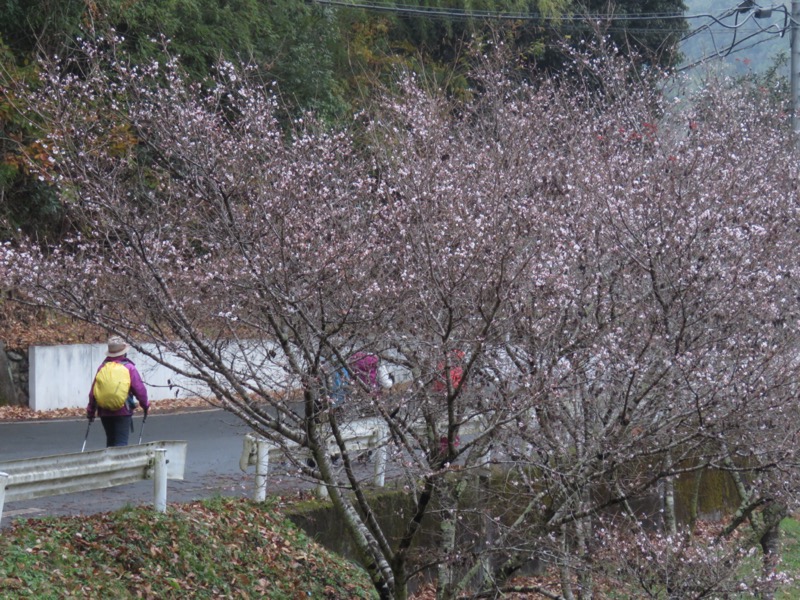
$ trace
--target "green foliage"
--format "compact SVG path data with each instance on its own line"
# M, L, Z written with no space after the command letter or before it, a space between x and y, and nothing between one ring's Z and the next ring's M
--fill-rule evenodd
M6 40L18 59L30 61L38 51L50 55L68 53L78 37L104 34L110 28L124 36L133 60L139 62L152 60L160 56L165 38L170 40L170 51L181 56L184 67L197 79L203 79L219 58L258 65L265 83L276 82L284 98L303 109L313 109L329 117L341 113L344 105L337 82L334 61L340 42L334 14L320 7L297 0L274 0L267 2L252 0L101 0L91 3L80 0L46 0L44 4L30 0L5 0L0 6L0 37Z
M38 50L48 53L60 52L63 47L70 44L75 35L79 33L86 3L82 0L3 0L0 4L0 37L20 56L31 56Z
M419 0L415 2L386 3L386 11L378 13L342 8L337 14L343 41L347 45L346 64L357 81L351 89L371 91L377 82L392 83L398 67L421 74L430 86L444 89L458 97L469 93L470 83L465 75L482 59L488 45L505 44L511 53L523 55L541 54L545 38L540 22L490 17L497 14L509 15L513 14L554 17L564 13L570 8L571 0ZM347 76L347 69L340 69L342 75Z
M541 30L542 23L535 21L519 21L487 18L481 16L487 14L515 14L537 16L556 16L569 10L570 0L504 0L498 1L476 0L420 0L410 5L425 10L436 10L462 17L443 16L434 18L400 14L392 20L391 40L393 47L411 49L420 55L439 63L451 63L463 54L472 37L484 38L496 36L514 39L508 33L522 29ZM410 3L401 3L406 7Z
M529 78L539 70L562 71L573 61L563 47L581 47L585 41L605 36L624 54L634 55L644 64L674 65L679 62L678 43L681 35L689 28L684 20L664 18L639 18L659 14L681 15L685 8L682 0L623 0L614 3L612 10L605 0L571 1L567 0L486 2L482 0L419 0L410 6L426 10L435 9L452 16L423 17L389 11L389 16L380 16L386 23L386 46L409 67L420 72L421 66L438 81L447 80L449 91L459 93L462 77L483 53L485 44L495 45L502 43L508 53L516 58L520 75ZM581 14L606 14L610 11L616 18L609 24L597 26L596 20L584 21ZM518 14L533 17L514 19L467 18L469 14Z
M782 552L781 571L788 573L795 577L800 573L800 522L795 518L787 518L782 521L781 528L783 539L782 546ZM779 600L789 600L800 597L800 581L795 580L791 584L786 586L779 591L776 596Z
M3 84L4 93L0 95L0 239L8 239L16 229L22 229L28 233L35 231L54 231L58 229L64 216L61 206L54 191L25 169L20 152L36 153L35 139L39 132L35 124L22 117L18 109L24 99L17 96ZM11 51L0 38L0 84L7 82L34 82L37 76L36 67L29 63L20 65Z
M328 11L298 0L274 0L267 3L254 0L170 0L166 2L140 1L132 4L125 0L107 0L103 6L106 21L126 38L127 46L135 61L152 60L160 55L163 39L170 40L170 52L180 55L183 65L194 78L203 79L219 59L256 65L265 83L276 83L281 94L292 105L320 112L324 116L334 116L340 112L343 104L335 81L333 59L338 38L335 25Z
M267 597L276 599L311 598L375 598L374 591L366 574L354 565L321 549L290 522L275 516L273 507L242 500L219 499L171 507L167 514L154 513L151 508L128 508L114 513L85 517L34 520L16 523L0 537L0 597L33 598L78 597L111 598L170 598L182 593L188 597Z
M574 3L574 11L580 14L614 14L614 19L607 24L601 24L597 30L592 29L590 24L573 24L567 29L562 29L563 33L568 34L571 44L579 43L584 37L596 35L606 35L626 55L637 55L642 63L666 66L674 66L680 62L679 43L681 37L689 28L685 20L668 18L654 18L650 15L682 15L686 8L683 0L619 0L610 5L606 0L579 0Z

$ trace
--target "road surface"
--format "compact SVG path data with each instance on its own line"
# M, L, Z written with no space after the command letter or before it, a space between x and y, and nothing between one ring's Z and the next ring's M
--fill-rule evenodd
M245 474L238 468L244 436L249 430L238 418L222 410L202 410L173 414L151 414L144 425L142 442L174 440L188 441L185 477L183 481L168 481L167 502L185 502L221 495L252 496L254 487L253 467ZM52 515L68 515L91 514L119 509L128 504L138 505L154 503L153 481L142 482L101 490L71 494L5 504L0 526L7 527L14 519ZM86 433L88 421L84 420L59 420L55 421L13 422L0 423L0 460L11 460L76 452L80 452ZM106 443L103 430L98 418L90 428L86 451L102 449ZM131 435L131 443L137 444L142 425L141 411L134 418L135 431ZM272 480L271 487L280 482Z

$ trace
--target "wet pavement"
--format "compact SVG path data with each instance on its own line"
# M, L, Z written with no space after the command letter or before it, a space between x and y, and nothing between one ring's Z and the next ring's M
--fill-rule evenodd
M249 429L236 417L220 410L203 410L174 414L154 414L149 416L143 430L141 415L134 417L135 429L130 442L136 444L141 431L143 442L173 440L187 440L187 454L184 480L169 480L167 486L167 502L187 502L215 496L253 496L254 476L252 466L246 474L238 468L244 437ZM135 483L99 490L47 497L34 500L5 503L0 526L8 526L14 519L55 515L83 515L115 510L128 505L145 505L154 503L154 481L142 481ZM60 420L55 421L11 422L0 423L0 461L80 452L87 430L87 420ZM105 440L99 419L89 429L86 451L103 449ZM281 484L282 480L276 470L273 487Z

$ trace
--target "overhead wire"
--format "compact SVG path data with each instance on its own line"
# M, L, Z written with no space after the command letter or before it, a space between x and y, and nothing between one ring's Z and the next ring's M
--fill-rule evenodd
M561 24L572 22L601 21L639 21L670 20L717 19L714 15L707 13L685 15L680 12L604 13L577 13L554 16L538 13L479 10L449 7L445 8L441 7L412 5L361 0L354 1L344 0L311 0L317 4L338 7L404 14L454 18L519 20ZM732 14L733 10L727 12Z
M692 15L687 16L677 12L615 14L603 13L577 13L569 15L552 16L539 13L478 10L450 7L446 8L438 7L424 7L417 5L386 3L371 1L326 0L312 0L314 3L339 7L360 9L403 14L420 14L458 18L475 18L525 20L533 20L543 22L556 22L561 23L569 21L604 20L611 18L629 21L649 21L657 19L678 20L696 17Z
M703 25L695 29L684 36L681 41L686 40L698 34L711 29L715 24L725 29L729 29L735 31L741 28L752 20L756 25L759 21L752 12L745 21L738 23L738 11L734 10L730 10L718 16L708 14L702 15L695 15L695 17L699 17L711 19L712 23ZM784 13L784 22L783 29L785 30L788 26L790 18L785 6L781 5L778 7L770 7L770 10ZM727 24L722 20L733 15L735 13L737 13L737 23L733 25Z
M715 51L678 68L678 72L693 68L703 63L716 58L724 58L732 54L750 49L777 37L783 37L790 28L792 20L785 5L773 5L767 8L752 3L747 8L748 15L741 23L738 18L742 12L739 7L728 10L717 17L712 17L712 23L703 25L683 37L679 43L683 43L692 37L701 33L708 32ZM783 15L783 24L771 23L765 27L760 25L757 10L768 10L771 15L773 11ZM718 25L732 34L732 39L719 48L715 34L714 25ZM751 23L756 24L756 30L747 32L744 37L739 37L744 31L744 26ZM722 20L735 15L736 19L733 25ZM758 36L763 38L745 46L744 43Z
M683 34L677 43L682 44L691 38L706 32L710 35L715 51L678 69L685 70L712 59L724 57L753 47L768 40L762 39L746 46L742 45L756 36L783 37L793 23L785 4L763 7L754 2L744 2L717 15L706 13L688 14L669 12L634 13L576 13L567 15L551 16L538 13L527 13L463 9L451 7L445 8L362 0L311 0L316 4L339 8L350 8L412 16L425 16L429 18L533 21L565 33L586 31L587 23L605 24L602 30L607 33L666 34ZM687 33L684 28L659 26L655 27L632 27L621 23L663 21L680 21L689 22L702 19L709 21ZM756 11L775 12L783 15L783 25L772 22L766 27L760 26ZM715 28L734 37L721 48L717 44ZM755 24L757 29L740 38L745 26ZM733 24L726 22L731 16L736 16ZM739 22L739 16L745 13L746 17Z
M771 40L769 39L759 39L750 44L744 46L727 48L722 51L707 55L681 66L676 69L677 72L685 71L696 67L715 58L723 58L733 54L740 53Z

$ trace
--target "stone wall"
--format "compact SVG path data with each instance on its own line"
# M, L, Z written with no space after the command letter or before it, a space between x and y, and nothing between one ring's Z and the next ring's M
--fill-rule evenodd
M24 350L7 348L4 343L0 341L0 405L12 405L27 406L29 402L29 365L28 352Z

